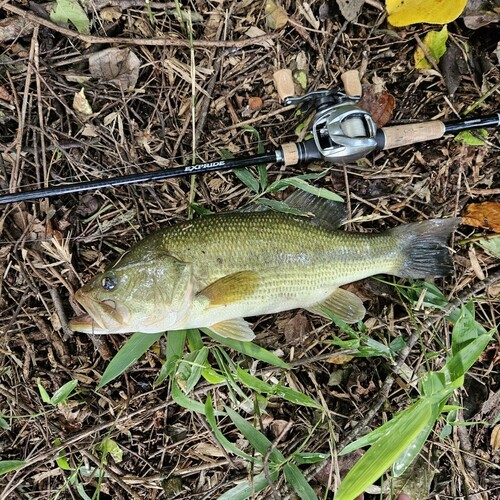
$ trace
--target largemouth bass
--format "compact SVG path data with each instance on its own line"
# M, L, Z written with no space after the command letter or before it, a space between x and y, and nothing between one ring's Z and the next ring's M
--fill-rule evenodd
M249 324L243 318L302 308L324 316L324 306L346 322L353 323L365 317L365 309L360 298L339 286L380 273L406 278L450 275L454 269L446 242L461 219L434 219L402 226L377 234L354 233L336 230L345 217L344 205L296 191L288 200L291 207L305 210L311 217L273 211L235 212L222 213L181 223L149 235L123 255L104 272L97 275L74 295L88 314L72 319L69 326L75 331L104 334L136 332L154 333L170 330L207 327L220 335L241 340L252 340L254 334Z

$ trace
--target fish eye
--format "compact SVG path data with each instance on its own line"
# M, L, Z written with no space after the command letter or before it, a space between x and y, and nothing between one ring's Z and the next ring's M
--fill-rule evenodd
M112 290L117 286L118 282L118 280L116 276L111 274L108 274L102 279L101 284L103 289L107 291L111 291Z

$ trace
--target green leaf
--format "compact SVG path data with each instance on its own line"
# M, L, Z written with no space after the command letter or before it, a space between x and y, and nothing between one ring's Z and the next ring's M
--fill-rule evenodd
M402 475L415 459L422 449L440 414L448 398L448 394L439 404L432 405L432 412L425 426L421 430L420 432L397 459L393 466L393 472L395 477L398 477Z
M60 403L65 403L68 398L77 385L79 380L71 380L65 384L60 388L56 391L51 399L53 405L56 405Z
M442 31L430 31L425 37L423 41L428 53L434 60L437 64L446 51L446 43L448 39L448 32L447 27L445 24L441 30ZM414 56L416 69L429 69L433 67L431 63L427 59L423 51L420 47L417 47Z
M297 176L295 177L283 179L276 181L270 185L267 191L272 192L281 190L289 186L292 186L312 194L316 196L339 202L344 202L343 198L336 194L324 188L320 188L313 186L306 182L304 178L306 176Z
M477 129L473 132L466 130L462 131L457 134L454 138L455 141L466 145L473 146L483 146L486 144L485 140L488 136L487 130L483 129Z
M296 462L300 465L306 465L318 463L327 459L331 458L331 454L327 453L311 452L298 452L293 455Z
M275 211L289 214L303 216L304 212L299 209L291 207L285 202L277 200L264 198L261 198L255 201L257 204L265 206Z
M50 19L55 23L66 28L68 26L68 22L70 22L75 26L79 33L87 35L90 34L90 22L84 10L77 0L56 0L56 8L50 13Z
M499 235L486 239L482 239L477 242L490 256L500 259L500 237Z
M255 193L259 193L260 187L259 181L248 169L244 168L233 169L234 173L239 180Z
M480 336L468 344L450 359L440 371L449 375L451 382L453 382L461 379L477 360L488 344L496 331L493 330L488 333ZM463 381L459 384L462 385Z
M224 448L227 452L232 453L253 463L255 459L241 450L226 438L222 433L219 427L215 418L215 414L210 394L207 397L205 404L205 415L208 422L215 436L219 442Z
M269 485L269 483L264 473L260 473L252 478L250 481L247 480L241 483L219 496L217 500L245 500L250 497L254 497L256 493L261 491ZM278 471L273 471L268 474L273 482L277 480L278 476Z
M39 392L41 396L43 402L49 404L53 404L51 398L41 383L40 378L37 378L36 380Z
M204 366L208 356L208 348L204 347L202 349L186 354L179 364L176 374L176 381L186 394L190 393L200 379L202 370L206 367Z
M9 430L10 430L10 427L7 421L0 415L0 429Z
M201 374L206 381L211 384L215 385L226 382L226 378L211 367L206 367L202 370Z
M352 468L340 485L335 500L351 500L361 494L379 478L397 460L428 424L432 416L432 402L427 400L421 400L405 410L404 416L397 419L396 423L392 426L391 431L375 441L362 457Z
M118 463L122 462L123 458L123 452L118 443L109 437L105 437L97 447L97 448L102 454L102 460L103 464L107 465L107 456L110 455L114 461Z
M203 404L185 395L176 380L172 380L172 392L171 390L172 399L179 405L191 411L205 415L205 408Z
M6 460L4 461L0 461L0 475L2 475L12 471L16 470L25 466L29 462L22 460Z
M302 473L296 465L292 463L286 463L283 468L285 476L288 482L301 499L306 500L317 500L318 496L312 488Z
M219 336L207 328L202 328L201 330L219 343L228 347L236 351L269 364L285 369L289 369L289 365L272 353L265 349L251 342L244 342Z
M131 366L139 360L142 356L156 341L160 339L163 333L152 334L148 334L137 332L130 337L113 358L107 366L97 387L98 390L122 374Z
M238 429L255 449L258 452L263 456L266 456L272 445L271 441L236 412L227 406L224 406L227 413ZM281 452L275 447L268 456L270 461L271 462L276 465L280 465L285 462L285 459Z
M240 367L237 367L237 373L238 377L243 384L252 389L258 392L267 394L273 396L278 396L292 403L315 408L320 409L322 408L320 404L310 397L304 394L290 388L282 386L281 384L275 385L271 385L256 377L255 377Z

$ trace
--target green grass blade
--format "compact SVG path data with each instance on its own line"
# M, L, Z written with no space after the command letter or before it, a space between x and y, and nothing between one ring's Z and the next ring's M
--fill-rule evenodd
M353 467L342 482L334 500L351 500L361 494L379 478L389 468L417 437L425 426L427 426L432 414L432 403L426 399L416 403L407 410L403 418L399 418L397 422L391 429L391 433L381 437L367 450L363 456Z
M321 409L322 408L320 404L310 397L302 393L287 387L282 386L281 384L275 385L269 384L258 378L253 376L249 373L238 366L237 371L238 377L243 384L252 389L258 392L274 396L278 396L290 402L304 406Z
M265 362L283 369L289 369L289 365L267 350L251 342L244 342L219 336L207 328L202 328L201 330L219 343L228 347L236 351L251 357Z
M7 460L3 461L0 461L0 475L2 475L18 469L24 467L29 462L22 460Z
M179 385L183 390L184 393L189 394L201 377L202 370L205 368L205 363L208 356L208 348L204 347L198 351L194 351L185 355L183 359L179 362L175 377Z
M317 500L317 495L308 482L300 470L296 465L291 463L287 463L284 467L284 473L287 480L299 497L304 500Z
M215 414L210 394L208 395L205 404L205 417L218 441L224 448L227 452L232 453L250 462L254 462L254 458L241 450L225 437L221 431L219 427L215 418Z
M137 332L132 335L113 358L107 366L97 387L98 390L122 374L131 366L139 360L142 356L164 333L152 334L148 334Z
M180 406L194 412L205 415L205 406L201 403L185 395L180 387L176 381L172 379L172 388L171 393L173 401Z
M252 497L257 493L261 491L269 485L269 483L264 473L261 473L253 477L251 481L245 481L239 484L218 497L218 500L245 500L248 498ZM270 473L270 476L273 481L276 481L279 473L275 471Z
M51 399L54 406L60 403L64 403L78 384L78 380L71 380L58 389L54 394Z
M319 188L311 185L301 176L297 176L289 178L282 179L273 183L269 186L268 191L271 192L278 191L284 189L285 187L292 186L312 194L316 196L328 199L333 201L344 202L343 198L336 194L324 188Z
M267 454L272 445L271 441L236 412L225 405L225 410L238 429L255 449L263 456ZM281 463L285 462L285 458L279 450L275 448L269 455L269 460L275 464L279 465Z
M52 402L52 398L51 398L46 390L41 383L40 378L37 378L36 381L38 388L39 392L43 402L47 404L53 404Z

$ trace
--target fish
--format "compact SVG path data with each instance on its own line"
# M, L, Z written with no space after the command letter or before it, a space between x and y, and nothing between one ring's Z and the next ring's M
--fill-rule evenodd
M257 210L222 212L174 224L147 236L119 257L117 261L78 290L74 297L87 313L70 320L69 326L74 331L92 334L151 333L196 328L208 328L220 336L249 342L255 335L247 318L301 308L327 318L325 308L350 325L362 320L366 311L360 298L341 286L378 274L392 275L403 278L443 277L453 273L453 262L447 242L460 222L458 217L432 219L403 225L377 233L350 232L338 228L346 219L346 205L297 190L286 200L288 211Z

